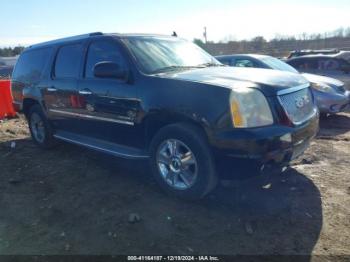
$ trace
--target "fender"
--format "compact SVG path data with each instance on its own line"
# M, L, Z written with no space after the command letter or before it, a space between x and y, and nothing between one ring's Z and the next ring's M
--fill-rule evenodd
M203 131L206 137L211 137L212 135L210 123L207 121L205 117L197 115L195 112L168 111L167 111L165 110L153 110L147 114L142 120L140 124L144 127L145 140L145 144L147 148L154 135L162 128L170 124L182 122L189 123L198 127Z

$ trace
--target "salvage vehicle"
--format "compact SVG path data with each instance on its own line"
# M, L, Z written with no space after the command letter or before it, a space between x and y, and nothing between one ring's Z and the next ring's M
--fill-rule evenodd
M287 63L296 69L300 72L315 74L334 78L339 80L345 83L348 88L350 88L350 62L346 61L345 59L341 58L332 57L327 55L308 55L286 60L286 64Z
M350 61L350 51L349 51L334 49L315 50L311 49L312 50L297 50L291 51L287 59L295 58L297 57L309 55L314 55L318 54L328 56L326 57L341 58L347 60L349 63Z
M249 70L224 66L213 57L195 45L177 37L150 35L93 33L29 46L21 55L13 73L12 90L15 106L24 113L27 118L32 138L37 145L44 148L51 148L58 139L123 158L149 160L153 175L162 188L173 195L189 199L197 199L203 197L215 188L220 176L251 175L242 171L246 167L257 171L283 167L303 153L318 130L318 112L307 80L298 74L262 69Z
M13 70L13 66L0 66L0 79L7 79L11 78L11 75Z
M314 74L302 73L302 76L306 78L311 84L311 89L315 98L318 107L322 115L339 113L349 108L350 100L350 91L346 90L345 84L342 82L333 78L316 75ZM291 66L280 60L271 56L255 54L234 54L236 55L217 56L216 58L221 62L229 66L263 68L285 71L295 73L299 72Z

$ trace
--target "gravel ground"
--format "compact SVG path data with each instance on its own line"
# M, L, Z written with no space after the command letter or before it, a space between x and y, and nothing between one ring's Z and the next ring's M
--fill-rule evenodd
M322 119L320 133L303 156L294 162L291 169L280 175L269 179L257 178L241 182L223 183L210 195L201 201L187 202L168 197L158 187L150 176L147 163L138 161L124 161L65 143L49 151L37 148L29 139L27 126L22 117L0 122L0 218L0 254L204 254L250 254L350 255L350 114L345 113Z

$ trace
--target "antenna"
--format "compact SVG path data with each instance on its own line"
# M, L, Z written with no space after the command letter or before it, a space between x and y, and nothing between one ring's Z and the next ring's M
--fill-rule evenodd
M204 37L206 45L207 43L207 27L204 27L203 37Z

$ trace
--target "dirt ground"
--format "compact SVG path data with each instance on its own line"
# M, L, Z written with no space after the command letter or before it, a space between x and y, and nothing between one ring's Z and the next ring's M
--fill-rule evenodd
M237 183L223 183L209 196L199 202L186 202L169 197L162 192L150 176L147 163L140 161L125 161L68 144L63 144L52 150L41 150L31 142L25 121L21 118L0 122L0 254L192 254L275 254L350 255L350 114L343 113L322 120L320 133L303 156L294 162L291 169L268 180L260 178ZM136 213L141 220L135 223L129 223L130 213Z

